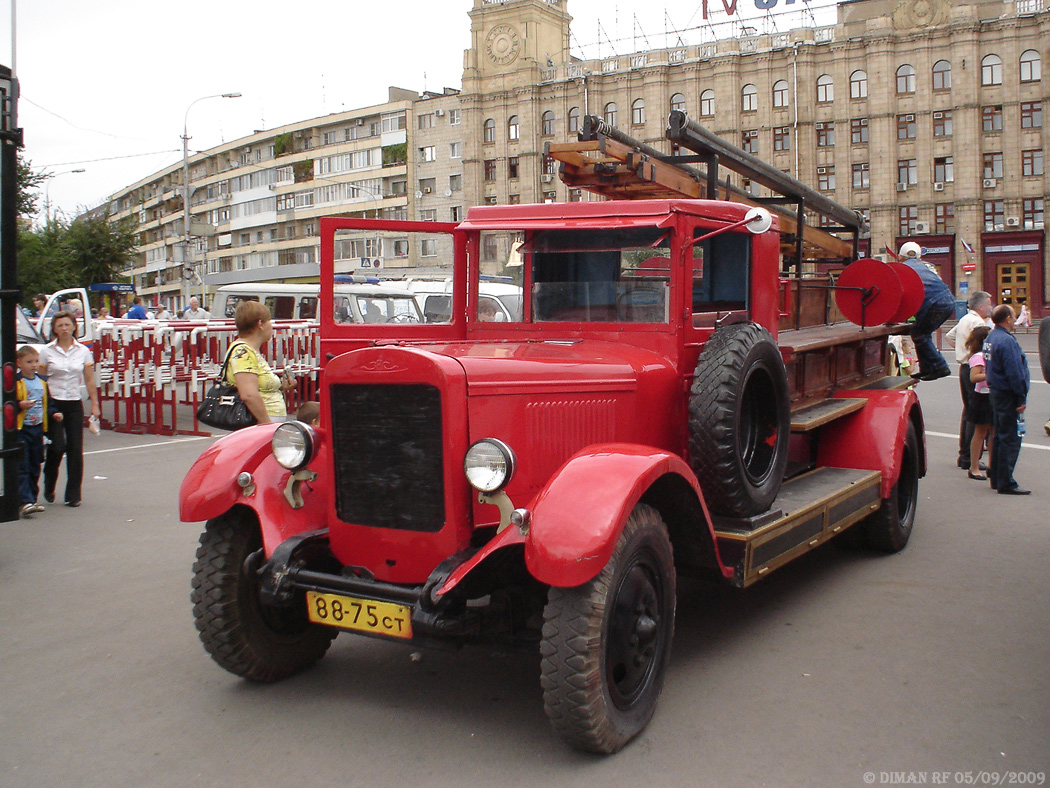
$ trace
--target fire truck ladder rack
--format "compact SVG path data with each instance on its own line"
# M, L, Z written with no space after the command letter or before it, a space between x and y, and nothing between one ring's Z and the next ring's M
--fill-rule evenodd
M585 116L578 143L546 143L545 154L560 163L559 175L565 184L617 199L672 198L725 199L752 205L764 205L780 217L784 266L792 266L799 275L803 260L855 259L860 234L867 231L867 223L860 214L834 201L745 151L721 140L679 111L671 111L665 135L675 148L686 148L695 155L667 155L627 135L592 115ZM773 191L774 196L760 199L718 178L719 165ZM810 209L839 224L821 229L806 224L804 210ZM830 233L847 231L853 237L848 241ZM705 164L705 172L688 165L695 163Z

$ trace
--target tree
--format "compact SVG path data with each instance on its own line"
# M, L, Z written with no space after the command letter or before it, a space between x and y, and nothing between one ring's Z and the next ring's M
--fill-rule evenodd
M20 219L29 219L35 215L39 198L38 188L49 178L46 174L33 171L31 161L22 158L21 152L17 157L17 211Z
M73 274L76 284L87 286L93 283L120 281L124 279L121 273L131 266L137 243L137 222L132 216L119 220L111 220L108 207L103 210L84 215L74 220L67 228L59 245L61 258Z
M66 227L64 223L56 219L40 229L20 231L18 238L18 280L23 290L25 303L36 293L51 293L68 285L74 279L59 249Z

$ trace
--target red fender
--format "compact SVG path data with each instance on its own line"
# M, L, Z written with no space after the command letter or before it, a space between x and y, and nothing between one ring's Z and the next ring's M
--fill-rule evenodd
M926 451L923 418L916 393L912 390L861 390L839 390L833 397L864 398L870 400L865 407L822 428L817 463L821 466L874 470L882 471L881 498L888 498L899 477L907 429L911 419L915 420L916 430L920 439L919 475L924 477L926 470Z
M589 447L570 458L535 497L529 507L532 514L531 526L525 542L525 559L528 570L539 581L552 586L573 587L593 579L608 563L627 518L646 490L663 475L673 473L683 477L692 487L703 509L706 526L711 529L710 520L698 483L688 465L678 456L662 450L634 444L604 444ZM718 547L711 530L712 542Z
M305 506L293 510L283 495L290 472L277 463L271 453L271 438L278 425L268 424L247 428L225 436L214 443L199 456L183 480L179 493L180 519L186 523L212 519L223 514L235 505L247 506L255 511L259 520L266 554L270 555L275 547L289 537L298 533L323 527L326 523L326 497L323 484L303 485L301 491ZM255 490L248 496L236 482L237 477L243 470L252 473ZM317 430L322 455L325 449L324 430ZM324 467L315 460L314 465Z

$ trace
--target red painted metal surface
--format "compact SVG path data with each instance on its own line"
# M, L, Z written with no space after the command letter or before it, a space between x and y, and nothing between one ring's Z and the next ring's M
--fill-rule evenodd
M901 282L902 292L901 301L897 313L892 317L892 322L903 322L914 316L921 306L925 295L924 286L917 272L909 266L900 262L895 261L886 263L894 270Z
M253 473L261 461L271 454L271 438L277 424L252 426L225 436L208 447L194 463L184 478L180 488L180 519L187 522L201 521L213 518L229 509L240 498L241 490L236 483L236 477L243 469Z
M872 258L863 258L852 263L843 270L836 282L836 302L843 315L852 322L859 325L870 326L891 322L901 306L902 286L896 272L888 265Z

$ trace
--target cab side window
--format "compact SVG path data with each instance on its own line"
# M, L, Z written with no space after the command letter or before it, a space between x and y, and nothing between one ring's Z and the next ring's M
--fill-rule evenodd
M751 236L747 234L726 233L693 245L693 276L692 297L693 325L714 325L731 313L740 312L746 314L749 307L748 297L750 247ZM697 228L694 238L707 233L710 228Z

